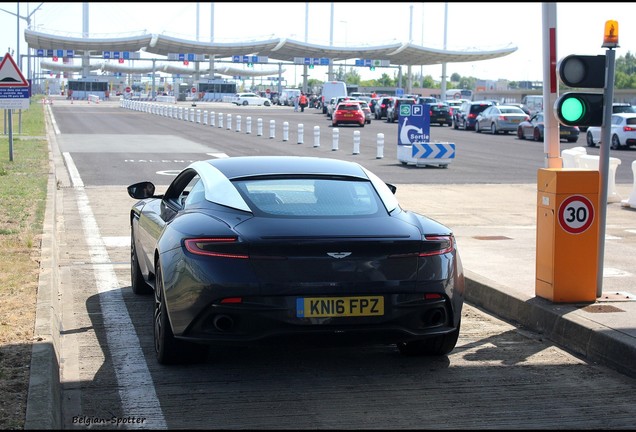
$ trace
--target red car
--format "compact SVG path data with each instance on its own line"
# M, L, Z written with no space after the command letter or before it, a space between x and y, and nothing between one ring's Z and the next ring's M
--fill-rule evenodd
M366 121L366 116L358 102L343 101L337 105L332 116L332 121L333 127L337 127L340 124L356 124L364 128Z

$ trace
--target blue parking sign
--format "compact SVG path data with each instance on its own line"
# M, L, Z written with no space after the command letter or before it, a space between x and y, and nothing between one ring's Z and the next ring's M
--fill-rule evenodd
M427 104L423 105L417 104L413 105L407 104L401 104L400 108L398 124L398 145L413 145L416 143L430 142L430 111Z

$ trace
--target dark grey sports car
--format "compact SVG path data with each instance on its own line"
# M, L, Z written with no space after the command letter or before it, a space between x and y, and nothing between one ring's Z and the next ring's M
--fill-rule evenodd
M205 359L210 344L244 344L286 342L350 344L394 344L405 355L445 355L454 349L459 335L464 293L464 274L452 230L428 217L402 209L394 195L396 189L357 163L325 158L282 156L251 156L197 161L182 171L161 196L155 196L155 186L147 181L128 186L128 195L138 200L131 208L131 289L138 294L154 294L154 340L158 363L166 364Z

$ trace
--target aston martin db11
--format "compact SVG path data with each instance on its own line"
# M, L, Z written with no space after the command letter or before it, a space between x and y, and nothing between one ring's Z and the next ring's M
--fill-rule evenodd
M391 344L405 355L445 355L453 350L458 340L464 296L464 274L454 235L448 227L426 216L402 209L395 196L396 186L386 183L358 163L326 158L285 156L249 156L196 161L178 174L162 195L155 195L155 184L141 181L128 187L129 196L137 200L130 212L131 242L131 284L134 294L154 294L154 338L157 361L162 364L204 360L213 344L245 345L263 343Z

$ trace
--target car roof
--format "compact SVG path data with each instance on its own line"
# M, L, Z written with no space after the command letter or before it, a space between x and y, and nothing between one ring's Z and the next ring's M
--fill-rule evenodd
M335 175L349 176L368 179L363 169L358 163L336 159L332 159L313 157L291 156L241 156L226 158L212 159L201 162L216 168L226 177L230 179L260 175L314 174ZM197 165L196 161L192 165Z

